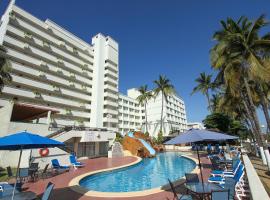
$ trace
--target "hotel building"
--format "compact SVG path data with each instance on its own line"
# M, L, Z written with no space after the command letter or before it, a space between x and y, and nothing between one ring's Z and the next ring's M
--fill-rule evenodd
M0 34L0 44L6 47L12 70L12 82L4 87L0 99L0 123L1 127L0 136L25 130L54 138L66 143L70 147L80 156L97 156L107 152L109 141L113 140L118 129L118 44L111 37L98 34L92 38L91 44L82 40L50 20L42 21L17 6L11 1L1 19Z
M137 89L130 89L127 91L127 95L119 94L119 131L124 134L131 130L137 130L146 131L145 120L145 109L143 105L139 105L136 99L140 94ZM163 129L162 131L164 136L169 136L167 135L183 132L187 129L187 123L185 107L184 101L176 94L173 94L168 97L167 103L164 99L163 110ZM148 131L150 135L156 137L160 130L160 122L162 102L161 94L156 97L152 99L148 102L146 106L147 112L147 122Z
M125 133L130 130L140 130L145 131L144 106L139 105L136 99L139 93L136 89L129 89L127 95L119 94L118 89L119 72L118 57L118 44L111 37L98 34L93 37L91 43L87 43L68 31L48 19L44 21L37 18L15 5L15 1L11 1L1 19L0 32L0 44L6 48L11 67L12 82L5 85L0 96L0 136L3 136L25 130L55 139L66 144L67 149L51 149L50 156L57 156L64 165L67 160L66 156L72 151L76 153L78 157L93 157L106 155L115 137L115 132ZM164 135L177 131L181 132L186 129L186 118L184 102L180 97L174 95L169 97L168 102L164 102ZM151 136L156 136L159 130L161 105L161 95L147 104L148 118L148 129ZM11 159L2 160L2 166L16 164L16 159L12 159L17 153L5 152L5 156ZM36 150L31 154L38 159L39 155ZM30 152L24 151L25 158L29 157ZM26 165L29 159L23 159Z

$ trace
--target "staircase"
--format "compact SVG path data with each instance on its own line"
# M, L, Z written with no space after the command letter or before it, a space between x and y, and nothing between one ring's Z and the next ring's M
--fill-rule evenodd
M118 142L115 142L112 147L112 157L123 157L124 155L123 149L122 145Z

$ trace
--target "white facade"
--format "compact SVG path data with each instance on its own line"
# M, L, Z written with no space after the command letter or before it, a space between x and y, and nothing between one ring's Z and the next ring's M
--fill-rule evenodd
M205 129L204 125L202 123L198 122L188 122L187 124L187 128L190 129L199 129L200 130Z
M0 43L5 46L12 65L12 83L4 87L1 99L10 100L49 107L58 111L58 112L50 116L50 122L56 125L71 125L92 127L99 128L107 128L117 131L118 117L118 44L111 38L98 34L92 38L92 44L88 44L71 33L49 20L42 21L33 16L15 5L11 4L2 18L2 24L0 28L1 38ZM38 122L47 123L47 118L40 118ZM110 118L106 117L110 113Z
M0 97L0 128L0 136L6 135L25 130L45 136L51 137L63 142L80 156L92 157L105 154L115 137L115 132L118 128L118 44L111 37L98 34L93 37L91 45L50 20L42 21L15 5L12 0L1 19L0 30L0 44L6 47L12 70L12 82L5 86ZM17 153L4 152L4 155L9 157L8 164L13 165L12 160ZM65 155L61 149L56 149L50 153L54 155L58 154ZM28 161L26 157L22 160ZM34 151L34 155L38 153Z
M138 90L133 88L127 91L127 96L120 94L118 99L123 99L123 101L119 101L119 122L121 121L123 123L119 123L119 131L123 134L130 130L139 130L144 131L146 130L145 123L145 113L144 115L145 110L144 106L139 106L137 101L136 99L139 95ZM185 107L184 101L179 97L175 94L169 96L167 103L164 99L163 110L163 135L166 136L171 133L180 132L184 132L187 128L187 123ZM156 137L160 129L160 120L161 116L162 98L160 94L155 98L153 98L148 102L146 107L147 111L148 131L150 135ZM134 119L129 116L134 114L129 112L131 108L132 109L140 114L138 117L137 126L133 126L133 121L129 119ZM135 109L129 104L133 103L132 105L138 105Z

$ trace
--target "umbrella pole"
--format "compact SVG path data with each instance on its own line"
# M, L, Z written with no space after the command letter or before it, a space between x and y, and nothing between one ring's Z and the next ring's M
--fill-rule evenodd
M196 147L197 153L197 155L199 163L198 166L199 164L201 178L202 182L203 190L204 192L204 182L203 177L201 164L200 159L199 150L198 145L196 145L197 149Z
M12 200L14 199L15 192L17 183L17 181L19 170L21 160L22 152L22 148L21 148L19 157L19 161L17 166L16 177L14 186L12 196Z

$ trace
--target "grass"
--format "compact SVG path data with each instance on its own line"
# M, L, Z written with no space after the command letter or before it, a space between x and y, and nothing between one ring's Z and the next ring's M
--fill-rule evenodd
M0 169L4 169L0 171L0 182L4 182L8 180L8 176L6 168L5 169L3 168ZM16 173L16 168L12 168L12 172L14 176Z

